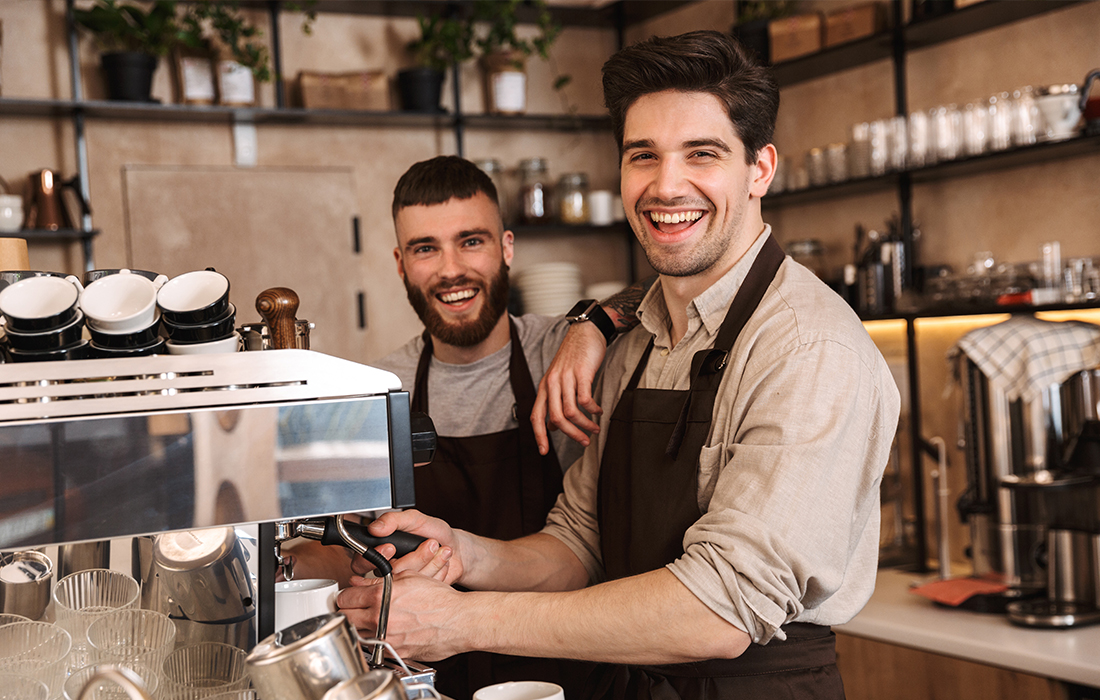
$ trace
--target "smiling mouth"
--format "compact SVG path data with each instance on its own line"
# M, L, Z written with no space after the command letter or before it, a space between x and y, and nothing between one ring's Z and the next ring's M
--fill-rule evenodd
M475 297L480 291L473 288L463 289L438 293L434 296L443 303L449 305L458 305Z
M655 229L660 232L670 234L683 232L704 216L706 212L702 210L691 210L693 211L667 212L649 211L647 216Z

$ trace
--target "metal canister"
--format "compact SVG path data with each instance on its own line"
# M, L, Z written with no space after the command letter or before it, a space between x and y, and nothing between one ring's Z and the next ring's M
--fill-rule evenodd
M290 626L262 640L248 655L245 662L254 686L264 700L321 700L330 688L366 673L366 664L359 647L356 634L345 616L337 612L307 619ZM380 671L392 679L393 673Z
M431 686L417 687L404 686L397 679L394 673L384 670L372 670L357 677L340 683L332 688L323 696L323 700L406 700L410 697L415 697L409 691L429 690ZM429 695L438 697L438 694L431 690Z

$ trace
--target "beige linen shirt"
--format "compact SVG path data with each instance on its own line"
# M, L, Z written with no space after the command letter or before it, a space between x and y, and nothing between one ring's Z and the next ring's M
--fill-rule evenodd
M684 534L684 554L666 567L709 608L761 644L786 635L777 628L792 621L829 625L847 622L863 607L874 589L879 539L879 486L898 421L900 397L886 363L850 307L803 266L786 257L758 307L736 341L718 391L710 434L699 458L698 500L701 516ZM687 333L673 348L669 316L658 280L638 308L641 325L611 345L595 395L603 409L600 433L566 475L564 489L543 531L562 540L580 559L594 583L604 579L596 510L598 471L612 413L651 336L655 345L639 385L644 388L688 390L691 360L696 351L712 347L727 310L770 231L767 226L754 244L728 273L689 304Z

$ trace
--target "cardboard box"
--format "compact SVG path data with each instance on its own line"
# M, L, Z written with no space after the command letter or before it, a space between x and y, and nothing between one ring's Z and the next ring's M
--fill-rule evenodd
M831 47L872 36L886 29L886 13L885 8L880 2L871 2L854 6L828 13L825 19L824 46Z
M367 71L347 73L326 73L301 71L298 77L299 89L302 106L311 109L341 109L375 111L388 111L392 108L391 103L388 78L383 71Z
M822 13L808 13L770 22L768 26L771 58L773 64L815 53L822 48L823 18Z

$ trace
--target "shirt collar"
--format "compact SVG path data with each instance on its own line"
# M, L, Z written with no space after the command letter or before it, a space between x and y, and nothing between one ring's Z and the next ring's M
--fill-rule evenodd
M688 334L694 333L699 319L710 335L717 334L735 295L744 281L766 240L771 234L770 224L765 224L764 229L750 248L729 271L702 293L692 300L687 309L689 324ZM641 323L655 338L655 344L669 346L670 317L661 288L661 281L659 277L639 305L637 314Z

